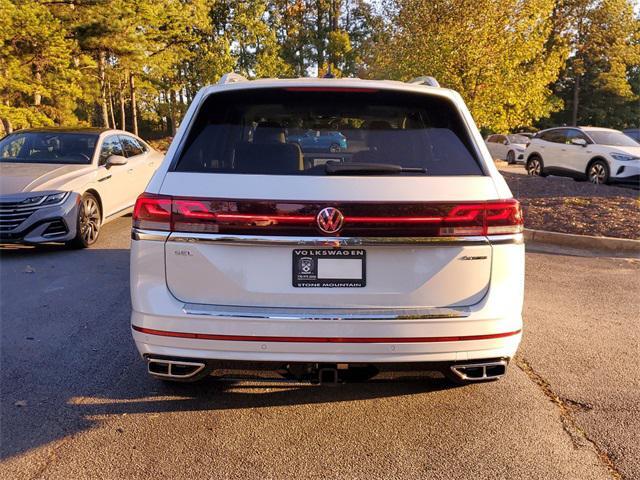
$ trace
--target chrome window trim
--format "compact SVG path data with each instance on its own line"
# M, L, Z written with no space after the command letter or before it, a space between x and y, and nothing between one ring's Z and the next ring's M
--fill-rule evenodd
M132 240L150 240L182 243L248 245L339 247L379 246L390 245L424 245L447 246L492 245L505 244L522 244L524 240L522 233L505 235L454 237L315 237L289 236L262 236L202 233L170 232L132 228Z
M185 314L192 315L213 317L279 320L328 320L332 321L343 320L413 320L463 318L470 316L470 307L430 307L397 309L399 308L359 308L341 309L278 307L252 307L185 303L182 310Z

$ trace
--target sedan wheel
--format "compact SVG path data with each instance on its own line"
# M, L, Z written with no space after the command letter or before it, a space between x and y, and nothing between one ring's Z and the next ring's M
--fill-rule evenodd
M589 168L588 173L588 177L590 182L596 184L606 184L609 178L609 174L607 165L601 161L595 161Z
M516 163L515 155L515 152L512 150L510 150L507 155L507 162L510 166L511 165Z
M84 248L89 246L96 242L100 233L101 219L100 207L96 198L92 195L88 193L83 195L78 214L78 224L76 237L70 243L70 245L77 248Z
M336 153L340 151L340 146L337 144L331 144L329 149L331 153Z

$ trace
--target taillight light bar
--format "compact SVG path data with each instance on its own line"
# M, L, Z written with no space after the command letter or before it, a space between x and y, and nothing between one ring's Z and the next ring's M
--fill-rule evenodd
M317 228L316 217L318 212L327 205L319 202L291 202L244 200L240 201L219 199L175 197L145 193L138 198L133 214L133 226L142 229L183 232L260 234L313 236L322 234ZM462 203L455 204L430 202L410 204L387 204L353 203L335 204L344 214L343 228L333 236L398 236L411 235L455 237L460 236L478 236L519 233L523 231L523 217L519 202L513 199L498 201Z

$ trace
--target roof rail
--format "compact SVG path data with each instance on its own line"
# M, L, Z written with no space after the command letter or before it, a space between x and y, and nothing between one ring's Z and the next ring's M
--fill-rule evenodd
M223 75L220 79L218 83L220 85L222 85L248 81L249 80L245 77L241 75L236 73L231 72Z
M421 76L413 79L408 82L408 83L413 84L430 86L435 87L440 87L439 83L434 77L430 76Z

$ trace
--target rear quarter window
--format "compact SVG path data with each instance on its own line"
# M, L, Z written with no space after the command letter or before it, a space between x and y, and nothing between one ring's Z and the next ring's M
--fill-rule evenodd
M270 88L240 90L215 93L206 98L198 112L181 150L172 164L173 171L211 173L296 175L326 175L333 171L328 165L354 166L354 173L368 165L371 170L366 174L389 175L388 171L373 167L393 165L407 170L392 174L439 176L484 174L466 125L454 104L446 98L430 95L390 91L336 91L321 91L303 88L277 89Z

